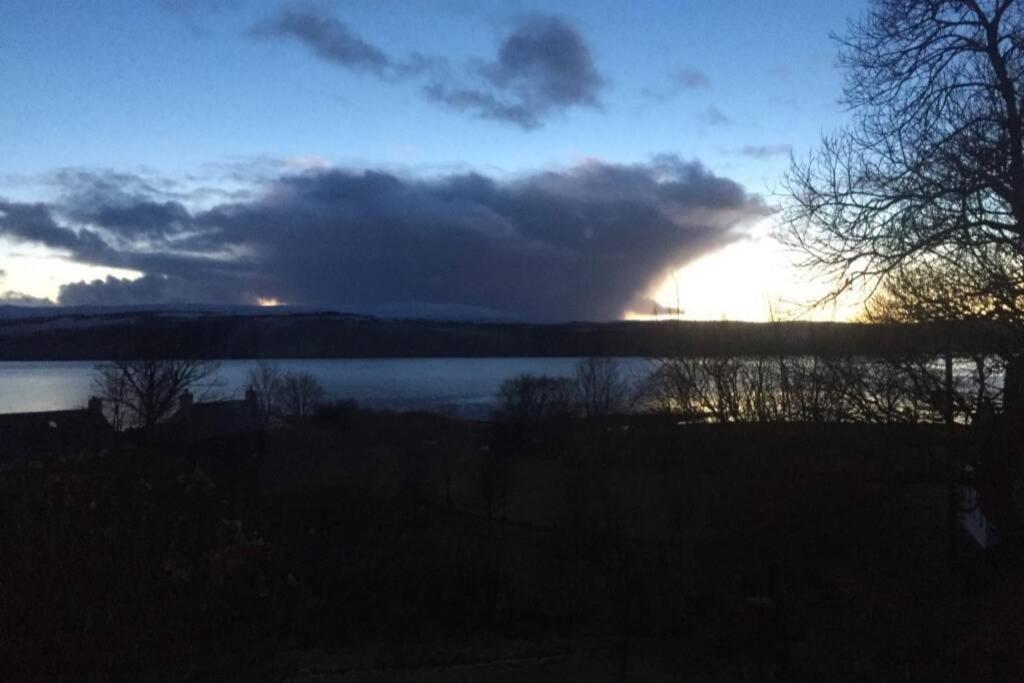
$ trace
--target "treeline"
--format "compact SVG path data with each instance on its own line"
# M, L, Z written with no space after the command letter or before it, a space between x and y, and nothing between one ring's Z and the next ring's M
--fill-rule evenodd
M734 423L743 422L766 423L791 422L816 423L975 423L995 416L1003 407L1006 362L1000 356L981 354L970 357L938 358L933 356L881 357L851 356L710 356L651 359L651 373L631 380L625 377L616 359L592 358L579 361L573 377L522 375L506 381L499 390L497 418L531 419L570 415L596 417L628 413L668 413L693 422Z
M343 315L214 316L180 317L155 314L118 315L86 317L58 316L47 319L11 320L0 323L0 360L104 360L147 356L212 358L289 358L609 356L669 357L694 356L805 355L839 356L850 355L897 356L918 353L945 353L1002 352L1020 342L1009 338L999 326L980 323L933 323L918 325L880 325L800 322L764 323L675 321L543 324L476 323L387 320Z
M994 414L1002 408L1005 364L999 356L979 355L971 358L943 359L927 356L881 358L860 356L815 356L793 357L778 356L675 358L656 361L656 368L640 389L638 403L650 411L679 413L697 420L717 422L909 423L974 422Z

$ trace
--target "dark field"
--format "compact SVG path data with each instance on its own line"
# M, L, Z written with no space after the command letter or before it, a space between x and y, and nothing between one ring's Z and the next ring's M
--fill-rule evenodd
M1010 680L1024 672L1020 643L1022 581L1014 571L979 556L965 537L951 531L944 474L946 451L964 440L937 427L844 425L685 425L660 417L477 424L431 416L357 413L252 435L155 447L125 435L113 449L11 463L0 476L4 557L0 562L0 666L12 680L715 680Z

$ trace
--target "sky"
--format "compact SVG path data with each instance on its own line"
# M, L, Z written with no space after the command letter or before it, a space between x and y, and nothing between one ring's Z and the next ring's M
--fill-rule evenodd
M5 95L0 114L0 289L6 302L115 305L159 303L280 303L375 312L474 315L536 320L603 319L666 315L695 319L762 319L783 307L794 311L821 290L771 238L790 154L808 154L821 135L845 123L833 33L864 12L863 0L569 2L356 0L293 2L270 0L108 0L98 3L46 0L7 0L0 28L0 69ZM848 310L820 310L802 315L844 318Z

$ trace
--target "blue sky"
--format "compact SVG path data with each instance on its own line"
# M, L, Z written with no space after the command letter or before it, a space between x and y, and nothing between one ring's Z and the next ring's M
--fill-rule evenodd
M198 178L230 185L223 168L260 166L299 171L318 168L378 169L417 179L475 171L502 183L549 170L562 171L590 161L613 165L647 164L659 154L694 162L770 202L791 150L800 155L845 119L840 105L841 76L834 67L835 46L827 36L863 11L862 1L598 2L339 1L310 4L236 0L108 0L103 3L8 0L0 27L0 73L4 74L5 104L0 110L0 199L54 202L66 189L41 180L64 168L147 174L166 179ZM591 89L594 101L549 107L532 128L481 116L471 107L453 107L423 95L427 77L383 75L320 57L309 43L281 33L268 37L252 30L287 11L300 12L342 24L352 36L397 63L418 55L444 61L455 79L472 79L497 62L497 49L530 17L553 15L582 41L601 84ZM0 267L8 274L2 289L56 299L60 283L113 273L134 278L148 271L61 252L51 244L33 244L22 235L0 243ZM753 317L724 303L720 316ZM455 297L439 292L430 303L462 303ZM681 265L699 260L688 251Z

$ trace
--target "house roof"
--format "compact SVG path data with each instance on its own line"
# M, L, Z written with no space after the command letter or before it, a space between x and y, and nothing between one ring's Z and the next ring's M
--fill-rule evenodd
M31 451L44 451L68 448L93 446L114 432L100 410L89 409L0 414L0 456L19 455Z
M225 400L212 402L196 403L182 407L164 424L169 427L185 430L184 435L192 440L225 435L246 433L260 430L263 425L259 412L251 400Z

